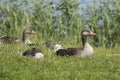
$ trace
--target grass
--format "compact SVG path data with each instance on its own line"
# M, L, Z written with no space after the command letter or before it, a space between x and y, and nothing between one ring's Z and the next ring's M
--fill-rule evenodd
M106 49L102 47L94 48L95 52L95 54L93 58L72 58L56 56L54 52L54 51L48 49L42 46L38 46L38 48L40 48L44 54L45 55L45 59L43 60L37 60L29 58L22 57L21 54L24 51L30 47L26 46L25 48L25 46L21 44L19 45L4 45L0 46L0 80L119 80L120 78L120 57L120 53L119 55L120 50L119 48L107 49ZM65 48L66 47L69 47L73 45L70 45L66 44Z

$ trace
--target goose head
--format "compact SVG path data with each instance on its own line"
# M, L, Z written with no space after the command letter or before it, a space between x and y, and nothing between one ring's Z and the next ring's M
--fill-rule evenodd
M97 35L93 32L89 30L84 30L81 32L81 36L83 47L87 41L87 36L93 36Z
M95 33L89 30L83 30L81 33L82 36L92 36L97 35Z
M27 37L27 35L32 34L37 34L37 32L36 32L31 28L27 28L23 31L22 36L22 41L26 44L31 44L31 42Z
M54 43L51 41L47 41L43 44L48 48L53 49L55 44L56 43Z
M54 43L52 41L48 41L43 44L48 48L53 49L55 52L59 50L59 49L63 49L62 45Z
M25 34L38 34L31 28L27 28L22 32Z

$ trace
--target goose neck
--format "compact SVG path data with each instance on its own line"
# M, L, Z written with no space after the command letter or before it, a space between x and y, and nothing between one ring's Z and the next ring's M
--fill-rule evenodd
M82 41L82 45L84 49L86 42L87 44L87 36L83 36L81 37Z

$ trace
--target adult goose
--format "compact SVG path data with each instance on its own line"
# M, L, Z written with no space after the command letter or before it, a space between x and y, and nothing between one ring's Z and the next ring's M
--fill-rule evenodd
M55 51L55 52L59 50L59 49L63 49L62 45L55 43L51 41L46 41L44 44L46 47L51 49Z
M43 55L42 51L36 48L31 48L33 49L29 49L24 52L23 52L22 56L31 57L37 59L44 59L44 55Z
M92 36L97 35L95 33L89 30L84 30L81 32L82 46L84 47L80 48L73 48L61 49L56 52L56 55L63 56L67 56L80 57L84 58L87 57L92 57L94 53L94 50L93 49L87 41L87 36Z
M22 39L16 37L4 36L0 37L0 41L6 43L18 43L22 42L26 44L31 44L31 42L27 36L29 35L27 34L36 34L36 32L31 28L26 28L22 33Z

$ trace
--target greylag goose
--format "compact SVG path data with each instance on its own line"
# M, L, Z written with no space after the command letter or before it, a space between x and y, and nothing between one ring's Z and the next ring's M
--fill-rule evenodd
M22 39L15 37L6 36L0 37L0 41L6 43L18 43L22 42L26 44L31 44L31 40L30 42L29 38L27 38L27 35L30 34L36 34L36 32L31 28L26 28L22 33Z
M56 55L63 56L67 56L80 57L84 58L87 57L92 57L94 53L94 50L93 49L87 41L87 36L92 36L97 35L95 33L89 30L84 30L81 32L82 46L84 47L80 48L71 48L63 49L59 49L56 53Z
M36 48L31 48L33 49L29 49L25 51L22 55L23 56L36 58L34 59L44 59L44 54L43 56L42 51Z
M51 41L46 41L44 44L46 47L51 49L55 51L55 52L59 50L59 49L63 49L62 45L54 43Z

